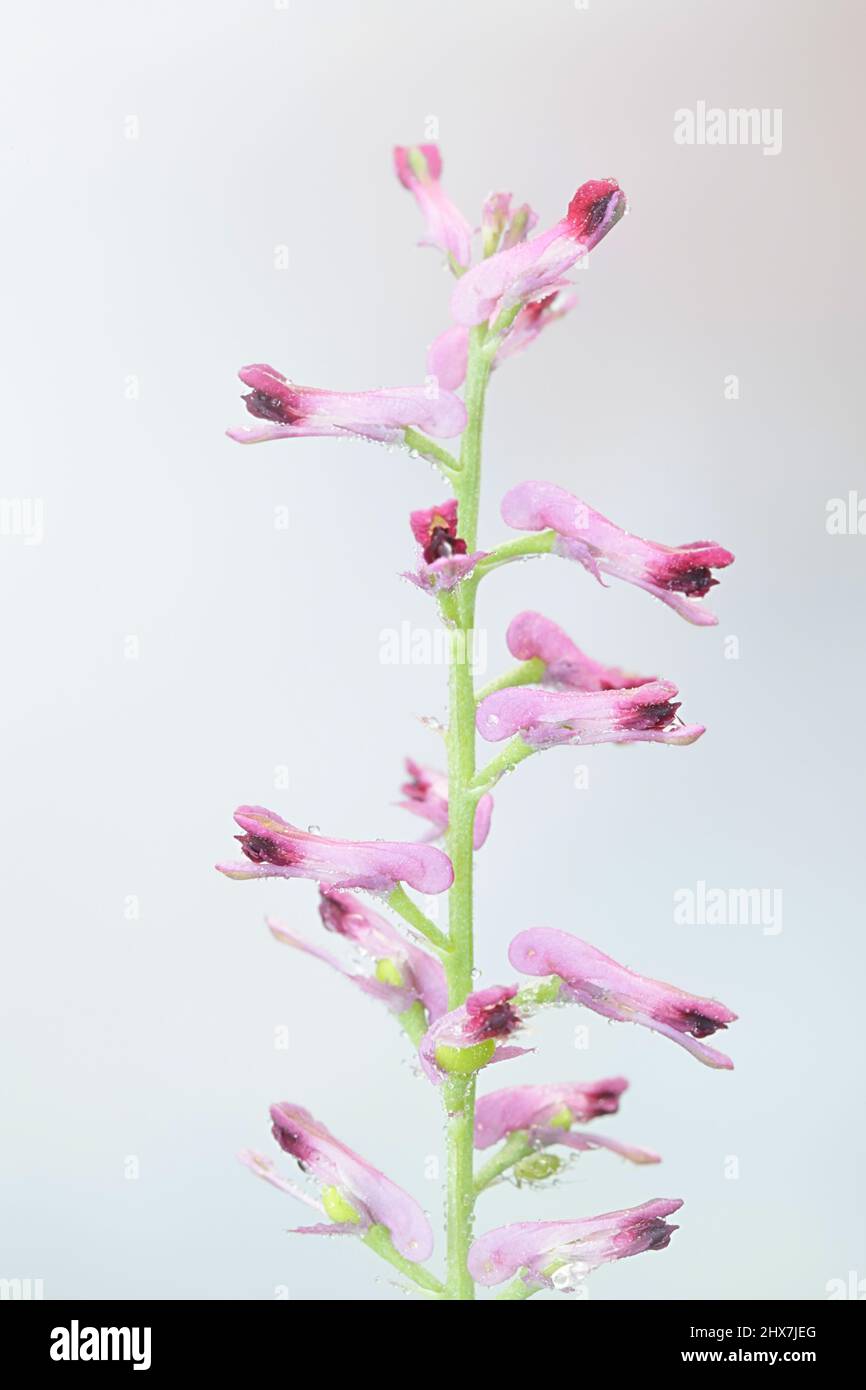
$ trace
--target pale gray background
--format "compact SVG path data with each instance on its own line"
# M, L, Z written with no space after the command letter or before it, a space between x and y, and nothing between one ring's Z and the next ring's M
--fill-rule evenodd
M826 535L826 500L865 485L853 418L862 303L861 6L808 0L590 0L375 3L58 3L10 10L2 47L3 496L44 498L45 543L2 538L4 995L2 1276L44 1278L46 1296L274 1297L395 1297L386 1269L358 1245L286 1236L304 1210L244 1173L233 1156L245 1144L269 1151L266 1104L295 1098L420 1196L438 1224L441 1190L424 1172L440 1141L437 1105L384 1012L319 967L272 944L260 921L269 909L320 941L312 884L228 884L210 866L232 849L232 807L253 800L339 836L413 838L419 825L393 806L404 753L435 760L438 741L414 717L443 713L444 671L379 662L382 630L433 618L426 598L394 578L414 555L406 514L445 495L426 466L359 442L308 441L241 451L221 431L242 418L236 366L264 359L302 382L351 388L422 381L426 343L445 325L449 284L433 251L416 249L420 220L391 173L391 144L422 139L427 116L438 118L449 190L474 222L489 190L508 187L553 221L585 178L616 174L633 208L579 279L580 309L495 379L490 404L482 538L499 536L498 496L525 476L555 479L630 528L672 543L712 535L739 555L710 599L721 625L697 630L627 585L600 590L579 568L556 562L515 567L486 585L481 612L497 670L505 624L520 607L541 607L597 657L678 680L687 716L710 726L699 746L551 752L502 786L479 874L480 957L488 980L511 978L503 953L515 930L542 922L574 929L638 969L729 1002L742 1019L722 1040L737 1062L733 1075L709 1072L659 1036L593 1021L589 1053L572 1048L578 1013L557 1013L534 1030L539 1049L494 1082L628 1075L633 1087L608 1132L663 1151L663 1167L633 1170L607 1154L586 1155L565 1184L539 1193L505 1188L482 1199L478 1223L600 1212L660 1195L683 1195L682 1227L668 1251L597 1272L592 1298L826 1297L827 1280L865 1272L855 1180L862 1170L861 730L863 537ZM784 889L784 933L672 925L672 894L696 883ZM696 103L783 108L783 153L674 145L673 111ZM573 765L587 761L591 789L573 790ZM726 374L740 376L740 400L723 399ZM288 1054L272 1045L279 1024L291 1029ZM289 269L273 268L277 244L289 246ZM127 895L140 898L140 920L125 920ZM140 639L140 660L124 659L127 636ZM740 660L723 658L727 636L739 638Z

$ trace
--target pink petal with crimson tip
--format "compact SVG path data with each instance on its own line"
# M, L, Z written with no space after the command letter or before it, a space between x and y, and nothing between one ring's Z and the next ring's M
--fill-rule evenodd
M388 1227L395 1248L407 1259L416 1262L426 1260L433 1250L433 1233L426 1215L414 1198L338 1140L304 1108L286 1102L270 1107L274 1136L282 1149L296 1158L325 1186L334 1186L362 1217L361 1225L354 1230L359 1233L374 1223Z
M437 542L446 544L460 553L466 553L466 544L458 537L458 504L455 498L450 498L441 504L430 508L417 510L410 513L410 526L412 533L420 547L426 552L430 551L430 546L434 547L430 554L425 553L425 558L431 560L439 557L440 551L437 546Z
M553 690L528 687L515 687L492 693L479 704L476 717L477 730L489 741L499 741L520 732L528 745L538 749L565 744L587 745L605 742L621 743L643 741L685 744L693 742L705 732L703 726L688 726L677 722L678 702L672 702L678 688L669 682L655 681L634 688L597 691Z
M557 534L556 552L580 563L599 580L606 573L642 588L697 625L713 625L718 620L697 602L717 583L710 572L733 563L734 555L713 541L700 541L672 547L639 538L617 526L566 490L546 482L525 482L510 490L503 499L500 511L505 522L516 529L532 531L554 530Z
M450 327L442 332L430 345L427 355L427 373L436 379L440 388L448 390L455 390L460 387L465 379L468 356L468 330L465 326L457 324Z
M567 1108L576 1121L587 1122L602 1114L612 1114L618 1110L620 1094L629 1086L625 1078L612 1078L593 1083L578 1083L527 1085L506 1088L482 1097L476 1103L474 1141L476 1149L485 1149L505 1138L514 1131L543 1125Z
M509 650L516 659L523 661L538 659L545 663L545 671L542 677L542 684L584 691L600 691L636 687L655 681L655 677L637 675L599 663L582 652L556 623L536 612L524 611L513 619L507 631L506 639Z
M477 1282L487 1286L499 1284L521 1272L527 1283L542 1286L553 1282L545 1272L552 1266L574 1266L580 1276L603 1264L650 1250L664 1249L676 1227L665 1220L682 1206L681 1199L655 1199L639 1206L592 1218L564 1221L514 1223L494 1229L474 1241L468 1256L468 1268Z
M239 378L252 389L244 398L248 411L266 424L245 432L235 430L231 436L255 443L261 439L314 434L355 434L385 442L401 439L404 428L415 427L437 437L451 437L462 432L466 419L464 402L447 390L431 391L429 387L397 387L358 392L342 392L296 385L267 364L254 364L240 369Z
M737 1015L717 1001L687 993L667 983L639 975L616 962L596 948L567 932L549 928L534 928L517 934L509 949L509 962L517 969L532 976L558 976L562 981L561 997L583 1005L609 1019L637 1023L672 1039L705 1064L713 1068L732 1069L731 1059L709 1047L702 1040L736 1020Z
M469 995L462 1005L439 1018L428 1030L419 1044L419 1058L422 1069L429 1080L438 1086L446 1074L437 1061L436 1052L440 1046L457 1049L468 1048L489 1040L495 1041L494 1051L487 1065L524 1054L528 1050L504 1044L521 1026L521 1016L512 1003L517 991L516 987L493 986Z
M235 820L245 834L237 837L250 864L221 864L216 867L231 878L248 878L275 876L311 878L333 888L363 888L376 892L390 892L401 881L424 893L439 893L449 888L453 880L453 869L447 856L431 846L380 841L364 842L331 839L300 830L266 808L254 806L240 806L235 813Z
M583 255L600 241L625 211L625 197L614 180L596 180L582 186L572 200L567 215L547 231L496 253L469 270L456 284L451 301L452 316L456 322L469 326L491 319L519 303L541 297L545 292L562 283L562 276Z
M472 228L459 210L445 193L439 181L442 167L441 157L436 144L394 148L395 169L402 185L414 195L425 222L425 234L421 244L436 247L462 267L468 266L471 260Z
M349 939L362 951L375 960L387 960L397 964L407 986L424 1005L432 1022L446 1011L447 1004L447 985L443 966L435 957L405 938L389 921L370 909L353 895L343 892L321 890L319 911L323 923L327 929Z

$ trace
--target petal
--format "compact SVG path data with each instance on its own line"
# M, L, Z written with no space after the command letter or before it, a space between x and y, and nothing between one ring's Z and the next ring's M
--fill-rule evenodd
M430 345L427 356L427 373L436 379L440 388L452 391L460 387L465 379L468 355L468 330L464 325L456 324L443 331Z
M737 1015L717 1001L687 993L669 984L636 974L586 942L564 931L547 928L535 928L517 934L509 949L509 961L517 969L534 976L558 976L563 982L562 997L573 1000L608 1018L636 1023L669 1037L705 1064L717 1068L731 1069L734 1065L729 1058L704 1044L701 1040L734 1021Z
M509 650L516 659L523 661L540 658L546 665L543 683L586 691L597 691L624 688L633 688L647 683L657 678L626 673L619 668L606 666L594 660L581 651L555 622L534 611L523 611L510 622L506 637Z
M394 154L395 167L399 180L414 196L425 221L425 235L421 243L437 247L462 267L468 266L471 260L472 227L443 190L439 181L442 168L442 161L437 145L427 144L417 146L395 147Z
M293 934L278 920L268 917L266 921L271 934L276 940L327 964L363 991L387 1005L392 1011L400 1013L409 1008L418 996L411 988L393 985L352 971L344 966L341 961L330 952L306 942Z

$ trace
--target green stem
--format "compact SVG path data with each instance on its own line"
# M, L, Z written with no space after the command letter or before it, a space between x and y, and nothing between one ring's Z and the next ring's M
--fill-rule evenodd
M477 1194L484 1190L512 1166L536 1151L529 1141L528 1130L518 1130L511 1133L498 1151L479 1170L475 1178L475 1190Z
M451 949L449 940L421 910L408 895L399 883L386 899L387 904L441 951L447 952Z
M435 464L443 473L448 481L453 482L460 470L460 465L450 452L422 433L408 426L404 431L404 441L407 447Z
M546 663L540 658L536 657L528 660L517 667L490 682L476 695L478 705L490 695L503 689L541 682L546 669Z
M478 562L470 578L463 586L464 590L471 586L473 591L483 577L501 566L518 560L551 553L558 534L551 529L503 543L494 549Z
M447 738L449 815L447 848L454 870L454 882L449 894L449 954L445 959L450 1009L459 1008L473 988L473 834L477 796L469 789L475 774L475 690L467 637L474 630L475 590L463 585L441 605L452 634L452 658L449 671L449 721ZM468 1271L467 1256L472 1237L474 1199L473 1148L475 1077L451 1076L442 1086L446 1115L447 1170L447 1285L450 1299L473 1300L475 1284ZM461 442L460 471L455 480L460 532L471 552L476 546L480 492L480 470L485 394L492 363L484 349L486 330L483 324L470 333L465 394L467 422Z
M475 1077L451 1076L443 1083L444 1101L447 1115L446 1132L447 1177L446 1212L448 1243L447 1295L450 1299L467 1301L474 1300L474 1282L468 1270L467 1259L472 1237L473 1210L475 1197L473 1173L473 1143L475 1088Z
M422 1266L406 1259L394 1248L388 1228L382 1225L373 1225L363 1237L363 1243L385 1260L417 1286L444 1298L446 1294L445 1286Z
M498 754L480 771L471 784L470 791L477 796L487 791L505 774L538 751L526 743L519 734L513 737Z
M400 1024L412 1044L417 1048L429 1025L426 1009L419 999L417 1000L398 1016Z

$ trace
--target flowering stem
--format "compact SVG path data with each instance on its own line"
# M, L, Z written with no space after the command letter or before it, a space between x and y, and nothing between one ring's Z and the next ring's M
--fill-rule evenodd
M450 1299L467 1301L474 1299L474 1282L467 1268L467 1257L472 1238L473 1207L475 1198L473 1172L473 1144L475 1089L475 1077L452 1076L442 1085L447 1116L446 1135L446 1154L448 1169L446 1208L448 1251L447 1295Z
M449 675L449 722L447 738L449 801L447 846L454 870L454 882L449 895L449 955L445 960L450 1009L459 1008L473 988L473 834L477 796L469 790L475 773L475 692L467 638L474 628L475 590L464 585L441 609L452 633L452 656ZM475 1078L452 1076L442 1086L447 1119L447 1288L451 1299L473 1300L475 1284L468 1271L467 1256L472 1237L474 1197L473 1152ZM486 328L482 325L470 333L465 396L467 422L461 442L460 471L455 480L462 534L471 552L476 544L480 490L481 449L485 394L492 363L484 351Z
M387 904L407 922L441 951L450 951L450 941L421 910L411 899L399 883L386 899Z

